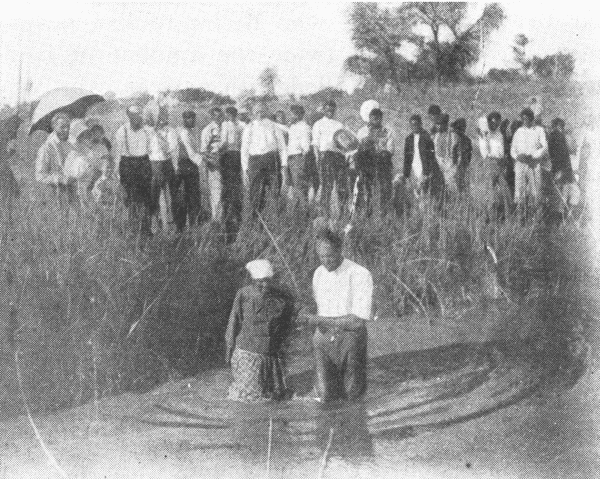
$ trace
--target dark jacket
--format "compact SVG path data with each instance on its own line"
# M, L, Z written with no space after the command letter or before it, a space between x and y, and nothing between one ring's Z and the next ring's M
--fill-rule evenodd
M425 130L421 130L418 144L421 161L423 168L423 174L426 179L423 186L425 192L431 192L432 195L437 196L442 193L444 186L444 181L442 172L436 160L433 140ZM404 178L410 177L414 155L414 133L410 133L406 138L404 148Z
M263 295L251 284L240 289L235 297L225 337L228 357L230 357L235 347L250 352L274 356L278 354L282 345L288 336L293 318L293 300L290 294L275 288Z
M561 181L567 183L574 181L574 176L571 163L569 149L566 137L564 134L556 130L552 130L548 136L548 151L551 161L553 174L562 173Z

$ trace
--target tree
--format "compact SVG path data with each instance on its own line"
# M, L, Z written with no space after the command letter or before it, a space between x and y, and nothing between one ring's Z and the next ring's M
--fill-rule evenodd
M277 71L274 67L267 67L260 73L259 78L259 82L263 90L265 95L271 97L276 98L275 89L276 83L280 82L279 81L279 77Z
M350 20L352 27L352 40L359 53L348 58L345 63L345 67L349 72L371 77L377 85L383 86L390 81L399 91L401 82L407 79L408 66L409 62L398 52L403 43L409 40L412 34L409 21L406 16L393 12L386 8L381 8L375 3L355 3L351 9ZM401 72L406 72L403 78Z
M575 60L572 54L559 52L557 53L542 57L534 56L531 61L531 68L535 76L540 79L569 79L574 72Z
M416 63L428 62L433 70L435 78L439 84L443 79L452 80L457 80L466 73L467 68L478 60L481 53L481 45L493 30L498 29L505 17L504 13L500 5L496 3L486 4L483 11L475 21L470 23L466 21L468 4L464 2L441 3L425 2L405 3L398 8L399 14L408 17L414 27L426 27L431 35L416 34L420 38L417 43L420 52Z
M519 34L515 36L514 44L512 47L514 60L519 66L522 72L523 76L529 76L532 62L526 55L526 48L529 43L529 40L525 34Z

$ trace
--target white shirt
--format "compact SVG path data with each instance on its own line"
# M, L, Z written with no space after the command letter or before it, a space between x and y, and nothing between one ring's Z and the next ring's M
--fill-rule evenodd
M311 128L303 119L289 126L288 155L306 154L309 151L311 143Z
M128 121L120 127L115 134L116 152L117 152L116 157L118 159L123 156L140 156L149 155L150 151L150 141L154 133L153 129L147 126L143 126L139 129L134 131Z
M281 160L281 167L287 166L287 150L282 130L271 120L267 118L263 118L254 120L248 124L244 130L242 137L241 152L241 165L244 172L248 170L249 156L262 155L272 152L279 152Z
M245 124L237 120L235 122L228 120L223 122L221 129L221 143L223 151L241 151L241 140Z
M412 172L416 179L420 181L423 177L423 168L422 161L420 156L420 152L419 145L420 134L414 134L414 152L412 166Z
M74 149L73 145L68 141L61 141L54 131L48 137L44 143L40 147L36 160L36 180L43 183L52 184L65 183L65 178L63 168L66 158Z
M316 146L319 152L331 151L336 152L341 152L335 145L333 138L335 133L340 129L344 129L344 125L339 121L325 117L324 117L314 123L312 130L312 142L314 146Z
M216 122L212 121L201 131L200 152L203 154L213 154L218 152L221 144L221 140L222 128Z
M319 316L330 317L339 317L352 314L369 321L372 317L372 306L373 282L371 273L365 268L350 260L344 258L340 266L334 271L329 271L322 265L317 268L313 277L313 292L317 307Z
M486 159L489 158L504 158L505 154L504 147L504 138L500 130L494 131L488 131L484 134L480 143L481 153L482 158Z
M178 150L179 148L178 135L175 129L169 126L167 126L155 131L155 134L150 137L150 161L171 161L176 165L178 161Z
M539 159L546 155L548 150L546 137L544 129L540 126L535 125L530 128L525 127L521 127L516 131L511 144L511 156L516 160L519 155L530 155L535 159Z
M201 156L199 152L200 150L199 140L195 132L181 126L177 131L178 136L179 140L183 146L190 160L199 166L202 162Z

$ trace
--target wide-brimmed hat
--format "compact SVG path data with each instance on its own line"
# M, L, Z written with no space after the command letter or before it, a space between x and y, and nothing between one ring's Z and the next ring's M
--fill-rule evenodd
M334 133L333 138L334 143L338 149L344 153L347 153L351 151L357 150L359 146L359 141L357 137L350 131L346 129L340 129Z
M380 108L380 104L375 100L371 99L364 102L363 102L360 108L360 115L362 119L365 123L369 121L369 116L372 110L378 108Z

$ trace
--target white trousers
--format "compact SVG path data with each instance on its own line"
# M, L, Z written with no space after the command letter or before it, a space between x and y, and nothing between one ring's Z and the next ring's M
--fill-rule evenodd
M206 169L211 209L211 218L215 221L221 221L222 217L222 180L221 173L217 170L211 171Z
M534 167L533 168L521 162L515 162L515 203L520 204L524 202L527 196L530 196L536 203L538 202L541 190L541 168L539 164Z

